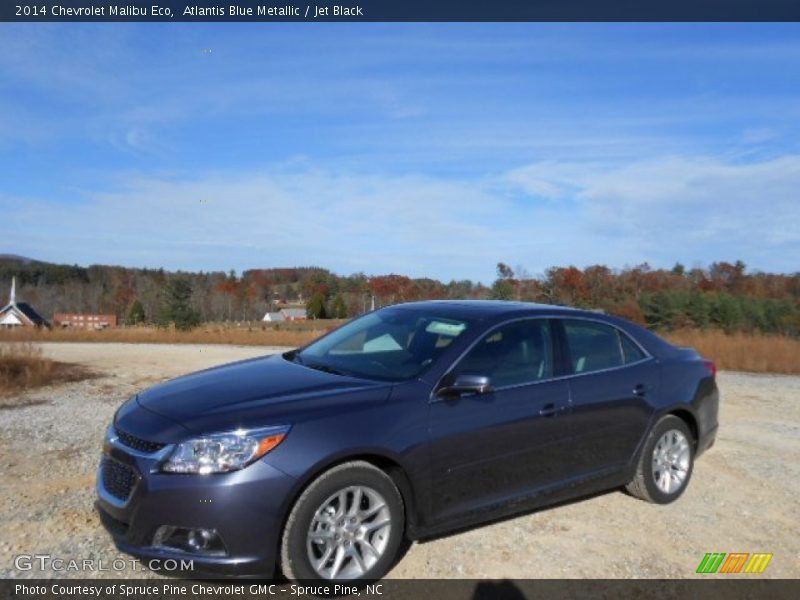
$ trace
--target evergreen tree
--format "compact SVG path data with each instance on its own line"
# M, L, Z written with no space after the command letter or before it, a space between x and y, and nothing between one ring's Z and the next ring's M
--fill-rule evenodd
M655 293L646 293L641 296L640 303L647 324L652 327L657 329L661 328L668 329L672 328L673 324L678 313L677 302L677 296L672 293L660 291Z
M715 326L724 330L725 332L730 333L740 328L743 320L743 314L739 303L736 298L727 293L723 293L716 296L715 300L712 305L710 315L711 321Z
M320 292L311 297L306 306L306 310L308 318L315 319L322 319L327 318L327 315L325 307L325 298Z
M710 323L710 304L706 294L697 292L691 294L686 307L686 313L694 326L700 328L704 329L708 327Z
M513 284L510 280L501 278L495 281L491 289L490 296L492 299L503 300L511 300L514 296L515 290Z
M144 322L146 318L145 310L141 302L137 298L132 304L129 311L128 316L128 323L132 325L140 324Z
M337 295L334 299L332 303L330 308L331 316L334 318L342 319L348 316L346 303L342 295Z
M200 314L191 306L192 286L186 278L174 278L164 287L162 298L162 308L159 322L163 325L173 324L177 329L188 330L200 324Z

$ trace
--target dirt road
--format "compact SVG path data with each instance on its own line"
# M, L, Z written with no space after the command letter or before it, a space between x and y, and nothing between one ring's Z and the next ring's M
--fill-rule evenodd
M716 446L697 463L690 487L676 504L658 508L617 491L412 546L392 573L391 577L426 578L692 577L705 552L769 552L775 554L763 577L800 578L800 377L758 375L724 372L718 376L722 394L721 427ZM94 476L103 433L116 408L137 390L169 377L217 364L268 353L270 348L220 346L95 344L47 344L45 353L59 360L85 364L101 375L95 379L28 392L30 406L0 411L0 577L84 576L90 574L17 569L15 555L46 554L67 559L102 558L107 564L120 556L92 512ZM111 570L95 576L153 577L150 573Z

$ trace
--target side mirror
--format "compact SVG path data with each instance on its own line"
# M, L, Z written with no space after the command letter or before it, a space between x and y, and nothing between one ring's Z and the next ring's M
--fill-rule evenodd
M484 394L494 391L489 376L469 373L462 373L453 378L448 377L443 381L441 387L437 390L437 395L441 397L458 397L470 394Z

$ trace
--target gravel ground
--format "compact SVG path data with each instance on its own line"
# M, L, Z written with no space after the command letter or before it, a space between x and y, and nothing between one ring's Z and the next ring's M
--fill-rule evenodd
M625 577L657 578L692 577L705 552L773 552L765 577L798 578L800 572L800 377L723 372L718 376L722 397L720 433L715 447L698 461L690 487L678 503L665 507L653 506L616 491L411 546L390 576L402 578L610 578ZM94 379L27 392L34 405L0 412L0 577L86 576L82 573L15 569L15 555L45 554L66 559L102 559L106 566L121 557L93 513L94 479L103 433L116 408L133 393L156 382L205 367L275 351L269 348L185 345L78 344L44 344L45 352L54 359L85 364L101 375ZM126 570L119 574L112 569L95 576L158 577L153 573Z

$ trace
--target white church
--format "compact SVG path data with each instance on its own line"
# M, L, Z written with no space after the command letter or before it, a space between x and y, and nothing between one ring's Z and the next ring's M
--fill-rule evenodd
M11 290L8 304L3 307L0 311L0 328L31 327L49 326L48 322L35 311L29 304L22 302L16 302L15 285L15 278L12 278Z

